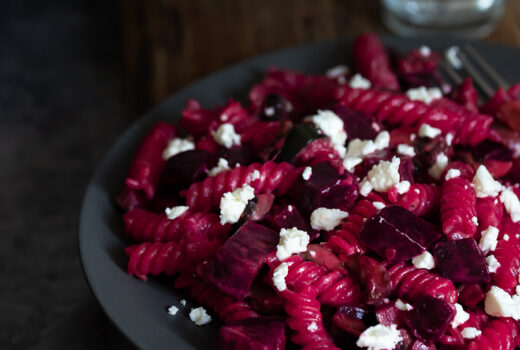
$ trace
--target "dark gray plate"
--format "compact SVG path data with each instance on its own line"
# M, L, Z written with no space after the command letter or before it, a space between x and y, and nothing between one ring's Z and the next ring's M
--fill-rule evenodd
M96 297L104 310L119 329L138 347L144 349L207 349L216 347L217 331L217 322L201 327L196 326L187 316L192 305L183 308L179 303L181 296L172 287L172 281L152 279L144 283L126 274L126 258L122 249L128 244L122 236L121 212L114 206L114 201L121 190L132 157L142 137L154 122L161 120L172 122L176 121L189 98L196 98L205 108L224 103L230 97L244 99L250 86L261 78L268 66L274 65L308 73L319 73L333 66L350 61L349 41L335 41L314 44L283 50L240 63L204 78L173 95L136 122L119 138L96 171L87 189L80 218L79 233L80 252L85 274ZM474 47L505 77L512 81L520 81L520 51L511 48L475 42ZM405 51L425 43L435 49L441 49L458 42L452 39L440 38L431 38L420 40L411 40L387 37L385 43ZM182 311L174 317L167 315L165 309L171 305L177 305Z

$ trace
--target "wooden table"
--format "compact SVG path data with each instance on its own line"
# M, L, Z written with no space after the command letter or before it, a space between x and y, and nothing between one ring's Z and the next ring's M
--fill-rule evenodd
M130 110L137 116L181 87L202 76L230 64L252 56L280 48L315 41L355 36L366 31L382 33L388 32L381 22L379 15L380 6L378 0L167 0L120 0L121 25L124 45L125 66ZM508 0L505 15L499 26L486 40L520 47L520 0Z

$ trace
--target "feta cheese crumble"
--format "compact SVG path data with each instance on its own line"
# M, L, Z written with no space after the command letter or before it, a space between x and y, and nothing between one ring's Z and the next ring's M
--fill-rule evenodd
M345 158L343 162L343 164L346 170L350 172L353 172L356 166L362 162L362 159L360 158Z
M461 176L461 171L458 169L449 169L446 174L445 176L445 180L447 181L454 178Z
M255 197L254 193L254 189L250 186L246 184L242 187L236 189L232 192L228 192L223 195L220 202L220 221L222 225L229 223L234 223L238 222L243 211L244 211L249 200L253 199Z
M419 136L433 139L434 138L441 134L443 132L439 129L431 126L429 124L423 123L420 127L418 133Z
M371 82L362 76L361 74L357 73L351 78L349 82L349 86L352 88L364 89L368 89L371 88Z
M406 96L411 100L418 100L423 102L429 104L433 101L442 97L442 92L439 88L435 87L428 88L424 86L419 87L410 89L406 91Z
M331 209L322 207L314 210L312 213L310 218L311 222L311 228L319 230L331 231L340 224L342 220L348 217L348 213L344 211L337 209Z
M181 299L180 302L180 303L182 306L186 306L186 300L185 299Z
M273 283L277 290L281 292L287 288L285 280L288 274L288 264L284 262L277 267L275 269L273 273Z
M477 226L478 226L478 218L474 216L471 218L472 223Z
M479 246L482 252L486 255L491 251L495 251L497 244L497 240L499 232L497 228L493 226L489 226L486 230L482 231Z
M356 159L360 159L360 163L364 157L378 150L383 150L389 146L390 138L388 131L383 131L378 134L374 140L367 140L355 139L349 142L346 155L346 159L352 158Z
M206 310L202 307L197 307L199 308L192 308L189 315L191 320L197 325L200 326L210 323L212 319L210 315L208 315Z
M428 46L424 45L422 45L419 49L419 53L424 57L429 57L431 54L431 50Z
M277 250L276 255L279 260L282 261L290 257L292 254L297 253L305 252L309 243L310 239L309 235L305 232L294 227L289 229L282 228L279 234L280 238L279 242L277 246Z
M399 154L408 156L413 157L416 155L415 152L414 147L406 144L399 144L397 147L397 153Z
M454 138L453 134L449 133L448 133L445 138L447 146L451 146Z
M382 202L373 202L372 204L376 209L380 210L386 207L386 205Z
M170 208L165 208L165 212L167 216L168 219L173 220L185 213L189 208L188 206L178 206Z
M488 267L489 272L491 273L495 273L501 265L500 264L494 255L490 255L486 257L486 263Z
M174 139L169 141L168 145L167 146L164 150L162 154L162 159L167 160L171 157L182 152L195 149L195 144L190 139L176 138Z
M316 322L312 321L314 322L312 322L308 325L307 330L310 332L316 332L314 331L318 330L318 326L317 326Z
M452 46L445 52L445 56L449 63L451 64L453 68L460 69L462 68L462 61L459 59L458 54L460 50L458 46Z
M413 309L413 306L399 299L397 299L395 303L395 306L398 310L403 311L409 311Z
M468 320L470 316L469 313L465 312L463 308L459 303L455 303L454 305L456 309L456 313L454 319L451 324L453 328L455 328L464 323Z
M365 347L369 350L389 350L394 349L397 344L403 339L395 324L391 324L389 327L378 324L379 325L372 326L366 329L359 337L356 343L357 347Z
M463 329L461 333L464 339L473 339L482 334L482 332L476 328L474 327L467 327Z
M260 179L261 175L259 171L260 170L255 170L251 173L250 177L251 175L251 181L254 181Z
M344 125L343 120L332 111L328 110L318 110L317 114L309 118L312 123L318 128L328 137L329 137L335 149L336 149L342 158L346 152L345 143L347 139L347 135L344 129Z
M337 78L340 76L342 76L348 74L349 70L349 67L345 65L339 65L329 68L325 73L326 77L332 79Z
M509 241L510 238L508 234L504 234L503 237L503 238L505 241Z
M214 139L218 144L228 148L232 147L234 145L240 145L241 141L240 135L236 133L233 125L229 123L223 123L214 131L210 131Z
M208 171L208 175L210 176L214 176L224 171L230 170L229 164L227 160L223 158L219 158L217 165Z
M173 306L170 306L167 310L168 314L173 316L177 314L179 310L177 307L172 305Z
M511 317L516 320L520 320L520 296L516 295L512 296L498 286L492 286L490 290L486 293L485 304L485 312L489 315L497 317Z
M402 195L403 194L409 191L411 185L409 181L402 181L395 185L395 189L396 188L398 193Z
M431 269L435 268L435 261L433 255L427 251L424 251L423 253L413 258L412 259L412 263L416 268L423 269L431 270Z
M443 153L439 153L436 158L435 162L428 171L431 176L435 179L440 179L441 176L448 164L448 157Z
M309 166L307 166L304 170L302 174L302 178L307 181L311 178L312 174L312 168Z
M378 164L374 165L367 175L368 180L372 188L379 192L386 192L393 186L397 185L400 181L399 167L400 163L400 158L394 156L391 161L382 160Z
M520 202L516 194L512 191L508 189L504 189L500 195L500 200L511 217L511 220L515 223L520 221Z
M494 180L492 176L484 165L480 165L477 170L472 181L474 187L475 193L478 198L483 198L489 196L497 196L501 189L502 189L502 185L498 181Z

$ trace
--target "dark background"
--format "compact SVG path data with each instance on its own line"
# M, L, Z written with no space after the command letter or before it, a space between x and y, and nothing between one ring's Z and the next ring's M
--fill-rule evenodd
M377 2L373 0L358 1L252 0L154 0L102 1L60 0L32 1L2 1L0 21L0 233L2 240L0 246L0 348L12 349L43 348L75 348L82 343L87 348L128 348L124 340L105 319L92 297L83 276L77 252L76 228L82 196L93 170L116 137L142 112L188 82L218 68L256 54L287 46L318 40L353 36L365 30L385 31L379 20ZM489 39L497 42L520 45L520 3L511 1L503 22Z

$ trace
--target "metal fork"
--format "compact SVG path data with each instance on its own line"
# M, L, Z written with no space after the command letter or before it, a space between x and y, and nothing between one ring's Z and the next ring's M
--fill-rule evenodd
M453 64L446 59L447 53L446 51L440 67L450 79L457 85L463 83L464 77L460 74L464 72L473 80L476 85L487 98L489 98L494 95L496 88L501 87L507 89L511 85L496 72L494 68L482 58L470 44L465 44L462 48L458 47L456 51L456 58L460 59L461 67L454 67Z

